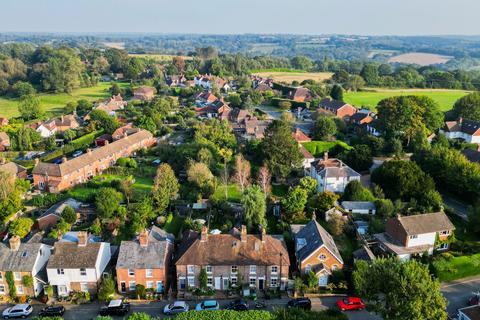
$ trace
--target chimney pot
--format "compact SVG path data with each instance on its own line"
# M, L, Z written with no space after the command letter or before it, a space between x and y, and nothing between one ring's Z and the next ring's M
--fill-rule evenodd
M143 230L139 235L139 240L140 246L145 247L148 245L148 232L147 230Z
M40 160L39 158L35 158L35 165L39 164Z
M68 160L66 156L63 156L62 159L62 163L66 163Z
M91 155L92 153L92 151L89 147L87 150L87 154Z
M9 241L10 249L16 251L19 249L21 242L20 237L16 236L12 236Z
M240 233L241 242L246 242L247 240L247 229L245 225L242 225L241 228L241 235Z
M203 227L202 225L201 234L201 242L203 242L207 241L208 233L208 227L204 225Z
M266 241L266 228L262 226L260 226L260 234L262 243Z
M325 152L324 155L324 161L327 161L328 159L328 152Z
M77 236L78 240L78 246L86 246L88 241L88 233L84 231L79 231Z

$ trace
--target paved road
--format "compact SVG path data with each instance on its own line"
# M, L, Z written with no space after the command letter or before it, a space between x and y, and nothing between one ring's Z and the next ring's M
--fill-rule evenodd
M451 197L446 195L442 195L445 204L452 209L453 209L454 213L459 216L463 219L467 221L468 221L468 215L467 217L468 209L468 205L457 200Z
M65 305L66 311L64 315L64 320L86 320L95 319L98 314L101 304L93 303L95 304L75 305ZM143 312L155 317L166 318L170 318L163 315L162 311L167 302L150 302L140 304L132 303L131 308L131 312ZM334 307L338 297L328 297L324 298L312 298L312 310L318 311ZM365 311L350 311L352 312L345 312L350 320L381 320L381 318L375 316ZM278 299L274 300L267 300L267 310L272 311L278 308L284 308L288 300L289 299ZM39 311L44 307L38 304L34 306L34 311L33 315L37 315ZM230 302L227 300L221 300L219 304L223 307ZM195 301L188 301L191 310L195 308ZM122 317L117 317L114 319L122 319Z
M458 309L467 306L467 302L469 298L474 294L472 293L480 290L480 277L472 277L452 282L443 284L441 288L442 293L448 301L447 311L451 315L456 315Z
M272 106L267 106L261 105L256 108L268 114L269 118L272 119L280 119L282 112L280 109ZM295 120L294 124L296 128L300 128L301 130L307 134L308 134L312 131L314 123L313 121L308 122L304 121Z

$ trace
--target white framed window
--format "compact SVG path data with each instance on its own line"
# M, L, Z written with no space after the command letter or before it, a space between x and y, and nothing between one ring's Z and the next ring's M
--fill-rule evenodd
M441 243L438 247L437 245L437 250L444 250L448 249L448 245L449 247L448 243Z
M256 267L258 266L254 265L250 265L250 274L256 274L256 269L257 269Z
M418 237L418 235L411 235L410 234L409 239L417 239Z
M449 235L450 233L450 231L449 230L445 230L438 233L441 235Z
M190 274L194 274L195 269L194 266L195 265L187 265L187 273Z
M82 276L86 276L87 274L86 269L84 268L80 268L80 275Z
M16 285L16 290L18 294L22 294L24 293L24 289L22 285Z
M188 277L188 286L191 287L195 287L195 278L193 277Z
M128 269L128 276L132 277L135 276L135 270L133 269Z
M311 271L312 267L309 263L305 268L305 273L309 273Z
M272 277L270 282L270 286L273 287L277 287L278 285L278 279L276 277Z
M147 281L146 284L146 289L153 289L154 287L154 282L152 281Z
M208 277L207 280L207 286L211 286L209 287L213 286L213 278L212 277Z
M5 293L5 286L2 284L0 284L0 295L4 295Z
M325 254L320 254L318 257L319 260L321 261L325 261L327 258Z
M15 272L13 273L14 277L14 280L19 281L21 280L21 274L19 272Z
M230 280L231 286L233 286L233 287L237 285L237 277L231 277Z
M153 276L153 270L151 269L146 269L146 277L148 278L152 278Z
M213 267L209 265L207 265L205 269L206 269L206 273L209 274L213 273Z
M129 290L131 291L135 291L136 289L136 282L134 281L130 281L129 284Z
M84 292L88 292L89 291L88 284L86 283L81 283L80 286L80 291Z
M58 291L60 295L64 295L67 294L67 287L63 285L59 285L61 286L57 286Z
M64 275L64 269L57 269L57 274L60 275Z
M236 274L238 271L238 266L234 265L232 266L231 267L231 272L232 274Z
M273 274L277 274L278 272L278 266L271 266L271 273Z
M1 271L0 273L0 280L4 279L3 278L3 275Z
M250 277L249 280L249 285L252 287L256 287L256 277Z

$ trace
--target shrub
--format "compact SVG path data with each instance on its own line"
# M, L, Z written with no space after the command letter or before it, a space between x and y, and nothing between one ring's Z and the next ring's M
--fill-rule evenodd
M145 299L146 295L146 291L145 286L141 285L142 284L137 284L136 286L136 290L135 290L137 298L140 299Z
M76 222L77 218L77 214L74 209L70 206L66 206L61 214L61 216L67 223L72 224Z
M208 310L200 312L194 311L190 311L180 314L175 317L176 320L272 320L276 318L270 312L264 311L253 311L255 310L245 311L221 310Z
M98 299L102 301L109 301L113 296L115 292L115 284L112 278L112 277L109 276L103 280L100 286L99 292L98 295Z

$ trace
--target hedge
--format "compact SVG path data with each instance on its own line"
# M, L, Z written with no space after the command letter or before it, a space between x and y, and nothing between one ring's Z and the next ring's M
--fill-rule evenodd
M175 317L176 320L274 320L275 318L270 312L264 311L253 311L255 310L245 311L219 310L214 311L211 310L207 311L190 311L180 314Z
M276 98L272 98L271 101L271 105L276 106L278 106L280 102L284 101L292 103L291 104L293 109L294 108L299 108L297 107L304 108L309 108L310 104L309 102L301 102L288 99Z
M92 132L72 141L64 146L63 148L56 150L48 154L42 158L42 161L50 161L59 157L65 154L68 154L78 149L84 149L88 147L94 143L95 138L103 134L103 129L101 130Z

